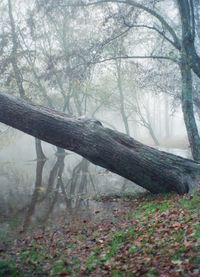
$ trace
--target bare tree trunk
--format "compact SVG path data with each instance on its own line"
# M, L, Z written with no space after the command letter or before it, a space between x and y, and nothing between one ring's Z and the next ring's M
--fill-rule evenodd
M159 146L159 142L156 136L155 135L154 131L152 127L151 123L149 123L148 129L151 136L156 146Z
M11 0L8 0L9 16L11 29L12 47L11 57L11 61L13 68L14 73L17 84L18 90L19 88L19 93L22 98L25 98L25 89L24 91L22 76L19 67L18 68L17 58L18 52L17 54L18 46L18 41L15 24L12 9L12 5Z
M170 127L169 120L170 122L169 111L169 100L168 95L165 94L164 101L165 101L164 105L165 103L165 137L166 139L169 138L170 134Z
M43 151L41 143L41 140L40 140L36 138L35 139L35 145L37 157L37 159L42 160L46 160L46 157Z
M181 70L182 82L182 109L184 117L184 120L190 145L192 153L194 160L199 161L200 161L200 139L196 123L193 106L193 96L192 77L192 73L190 67L184 57L184 52L183 50L182 57L182 62L180 66Z
M117 61L116 59L117 76L117 81L118 87L120 98L120 111L124 125L125 130L127 135L130 135L130 131L128 121L127 115L126 114L125 105L124 101L125 102L123 90L122 85L121 67L121 60Z
M31 198L31 201L28 207L28 208L22 228L22 232L26 232L31 222L33 214L34 216L35 209L39 199L40 195L40 188L42 187L42 183L43 169L45 164L45 160L41 160L40 157L41 156L37 156L36 177L35 186L33 194Z
M196 32L198 36L198 37L200 41L200 4L199 0L194 0L194 10L195 18L196 28Z
M197 53L195 46L195 27L194 8L193 1L185 0L177 0L182 26L182 48L184 49L187 62L190 67L196 75L200 78L200 58Z
M9 125L26 133L53 144L59 147L67 149L81 155L93 163L103 167L128 179L154 193L158 193L174 191L180 193L186 192L198 186L199 182L200 167L199 163L157 150L147 146L122 133L103 127L100 122L93 120L80 120L70 117L63 113L33 105L19 99L6 94L0 93L0 122Z
M63 184L62 180L62 176L64 168L64 163L65 155L61 155L57 157L57 160L55 164L50 173L49 177L49 181L48 188L46 192L47 202L47 209L45 213L42 218L41 222L43 225L44 230L45 228L46 222L48 221L49 217L52 213L58 200L59 195L59 191L61 188ZM55 188L54 186L55 184Z
M18 40L15 23L13 15L12 7L12 3L11 0L8 0L8 5L9 15L11 30L12 46L11 61L13 68L14 73L20 97L24 99L26 99L25 90L23 84L23 78L22 74L18 65ZM36 148L37 158L39 157L39 159L45 160L46 158L43 152L41 144L41 141L36 138L35 139L35 144Z
M156 146L160 145L159 144L159 142L155 134L154 130L152 126L152 122L149 110L149 107L148 107L145 109L147 118L146 127L148 129L149 133L153 140Z

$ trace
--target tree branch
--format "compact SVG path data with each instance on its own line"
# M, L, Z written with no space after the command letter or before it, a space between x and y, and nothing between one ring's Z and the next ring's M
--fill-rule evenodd
M177 47L173 40L172 40L166 36L164 32L159 30L159 29L153 26L149 26L144 24L130 24L125 21L125 18L123 18L123 19L125 26L129 27L130 28L144 28L156 31L159 34L172 45L177 49Z
M123 59L153 59L168 60L173 62L179 64L179 60L176 59L171 57L165 56L150 55L148 56L130 56L124 55L126 56L120 56L107 58L97 61L91 61L88 63L93 64L97 64L106 62L114 60Z
M112 3L127 4L136 8L144 10L144 11L153 16L162 24L171 35L172 36L177 49L181 50L181 44L180 40L174 30L168 23L164 18L163 16L158 13L154 10L145 6L145 5L135 2L137 1L131 0L102 0L98 1L94 1L86 4L82 2L73 4L68 4L64 6L89 6L96 5L104 3Z

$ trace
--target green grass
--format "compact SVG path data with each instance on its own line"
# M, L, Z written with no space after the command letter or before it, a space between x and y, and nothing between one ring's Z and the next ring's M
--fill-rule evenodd
M129 228L128 230L124 231L119 231L113 234L113 236L107 247L107 248L104 249L103 253L102 253L98 250L92 253L87 260L86 266L87 272L90 272L94 270L97 265L100 265L105 264L110 261L111 258L115 256L120 249L120 248L127 239L127 237L132 237L135 235L135 231L134 228ZM116 272L112 274L119 274ZM117 275L111 275L114 276L119 276ZM124 275L119 275L122 276Z
M127 276L125 272L130 273L130 276L159 276L163 272L158 269L167 263L169 269L175 272L179 272L181 268L185 266L186 270L192 265L195 271L200 261L199 249L200 233L199 211L200 195L184 196L178 196L172 195L162 196L158 195L140 199L136 203L130 205L130 209L118 217L114 216L110 223L97 225L92 231L91 224L87 226L89 233L73 232L67 237L65 232L59 238L60 231L55 239L54 244L55 248L50 253L48 243L51 237L51 233L43 234L46 236L44 241L33 240L32 238L28 246L22 246L22 249L17 249L17 255L11 257L6 260L0 262L0 276L5 277L26 277L33 276L42 277L46 276L55 277L63 273L72 276L80 276L80 272L84 271L83 276L88 276L96 274L96 270L104 273L109 272L108 276ZM190 276L190 272L185 273L183 268L183 276ZM124 203L127 205L127 198Z
M190 211L191 213L191 215L193 215L197 214L199 217L200 213L200 196L199 194L195 194L181 199L179 202L181 207ZM193 235L197 240L200 240L200 222L195 222L193 225L194 232Z
M195 230L194 237L198 240L200 240L200 224L198 221L197 223L193 225Z
M126 277L127 276L125 272L113 271L111 274L112 277Z
M14 262L10 260L11 261L7 260L8 261L4 260L0 260L0 276L2 277L6 276L13 277L20 277L20 275L18 273L16 266Z
M108 250L107 257L108 259L112 257L116 254L124 240L125 240L126 236L126 232L122 231L119 231L114 234Z
M95 268L95 267L101 263L101 260L99 256L99 251L94 251L88 258L86 262L86 270L88 273L92 272Z
M68 272L67 268L63 260L59 260L55 261L51 270L50 275L51 276L60 276L58 275L64 272Z
M177 215L177 224L181 223L188 224L186 218L179 216L183 208L191 214L198 212L200 198L197 194L193 196L187 196L182 198L178 201L174 201L166 198L170 196L166 196L158 200L155 196L146 198L148 199L142 203L137 210L132 211L128 211L125 217L126 221L135 218L141 222L139 223L140 227L136 231L135 228L130 228L124 231L118 231L112 235L112 237L106 248L102 251L98 251L90 256L88 260L88 269L90 273L97 267L107 263L114 257L118 255L123 247L124 246L130 244L128 251L129 255L135 255L141 251L144 248L148 256L151 257L155 256L157 252L156 248L154 249L148 248L150 238L156 236L157 228L162 225L162 218L157 220L156 219L157 212L159 216L163 213L172 211L172 216L175 208ZM176 220L175 223L175 227L170 227L172 228L169 232L169 237L164 239L160 238L157 243L156 247L160 248L160 254L165 253L170 244L179 244L179 247L175 249L170 249L169 255L174 263L181 263L184 256L187 252L187 248L184 244L185 232L181 227L176 230ZM196 222L192 226L194 231L193 236L196 240L200 238L200 222ZM149 271L149 275L158 276L158 271L153 268ZM112 276L122 276L123 272L112 271ZM139 247L133 243L141 237L140 246ZM194 261L199 261L198 257L194 256ZM166 225L171 224L167 220ZM166 217L163 221L167 219L167 215ZM159 237L159 232L157 234Z
M190 195L192 196L182 198L179 202L182 208L183 208L190 210L191 212L193 211L198 212L196 213L200 214L200 198L199 194L193 194L195 195Z
M166 211L173 206L173 203L169 200L163 200L163 201L159 203L153 202L149 202L145 203L142 207L142 211L147 215L154 213L157 211L164 212Z

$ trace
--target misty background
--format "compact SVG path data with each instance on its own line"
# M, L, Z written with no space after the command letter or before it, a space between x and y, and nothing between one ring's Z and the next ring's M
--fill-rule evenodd
M76 5L76 1L51 1L39 0L35 1L21 0L9 1L1 0L0 5L0 67L1 77L0 81L1 91L6 92L44 106L81 118L94 118L102 122L103 126L123 132L146 144L168 152L191 158L191 155L181 108L181 75L177 61L180 55L179 51L170 43L171 39L170 35L162 29L157 20L143 11L130 6L113 3L91 6ZM0 217L2 224L14 216L22 217L26 214L23 224L25 229L30 221L26 218L31 216L40 222L49 217L52 212L89 207L91 198L100 194L138 193L145 190L124 179L99 167L92 165L81 157L66 150L62 160L56 147L40 141L0 123L0 205L6 209ZM157 10L173 27L177 34L181 34L180 21L175 1L139 1ZM198 94L199 81L194 74L193 79L194 95ZM199 129L199 112L197 104L195 108L195 115ZM40 162L45 155L47 159L44 164ZM199 34L197 34L197 45L199 42ZM35 146L40 144L40 149Z

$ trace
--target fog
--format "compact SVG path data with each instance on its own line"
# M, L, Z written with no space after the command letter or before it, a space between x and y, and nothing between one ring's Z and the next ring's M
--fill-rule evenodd
M97 119L105 127L122 132L145 144L160 150L192 159L191 149L182 109L182 80L179 66L180 52L174 45L173 36L168 29L163 30L169 23L178 36L181 34L177 8L173 1L140 1L160 13L167 20L162 27L158 19L139 9L116 3L111 3L95 6L82 6L79 1L60 1L12 1L9 6L6 0L0 2L0 52L1 92L26 99L37 105L64 112L70 116ZM0 201L1 209L0 224L9 230L9 224L15 217L17 229L45 224L52 221L65 210L73 215L73 211L94 215L94 211L100 209L108 211L109 207L95 200L101 195L139 194L145 192L143 188L103 168L93 165L76 154L67 150L61 155L54 146L41 141L42 150L47 160L42 159L35 146L35 138L0 123ZM199 86L199 79L193 74L193 87L195 100ZM196 104L194 111L197 127L199 127L199 108ZM199 45L199 38L197 34L195 43ZM92 1L81 1L87 4Z

